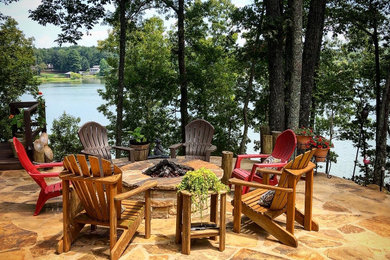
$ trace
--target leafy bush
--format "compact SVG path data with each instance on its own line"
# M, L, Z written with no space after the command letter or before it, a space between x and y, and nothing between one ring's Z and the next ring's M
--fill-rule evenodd
M79 128L80 118L69 115L64 112L61 117L57 120L53 120L53 125L51 130L52 132L49 139L50 141L50 145L54 153L54 159L58 161L62 160L66 155L74 153L78 153L82 150L82 146L79 140L77 132Z
M193 194L191 198L192 202L195 206L195 211L200 213L201 220L203 217L203 210L206 209L208 194L209 191L215 192L219 192L223 190L229 190L229 188L221 182L215 174L215 173L208 169L204 168L199 169L194 171L188 171L183 178L181 182L177 187L179 191L185 190Z

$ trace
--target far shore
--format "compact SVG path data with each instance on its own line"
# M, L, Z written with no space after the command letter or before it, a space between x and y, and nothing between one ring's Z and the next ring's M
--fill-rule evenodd
M35 77L38 81L40 83L79 83L83 81L84 80L88 80L92 79L95 80L97 79L101 79L101 77L97 75L81 75L75 72L75 76L69 77L68 77L63 73L43 72L42 71L39 75Z

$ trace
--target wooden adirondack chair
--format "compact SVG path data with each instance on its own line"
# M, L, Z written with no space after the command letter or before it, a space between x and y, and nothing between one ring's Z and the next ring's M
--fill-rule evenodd
M206 161L210 161L210 154L218 148L211 144L212 139L214 132L214 127L210 123L205 120L201 119L197 119L189 123L185 128L185 143L175 144L169 147L171 156L171 158L176 158L176 150L182 146L186 147L185 148L185 157L193 159L200 159Z
M296 157L293 161L291 161L280 171L265 169L259 169L265 174L281 174L279 185L275 186L248 182L233 178L229 180L235 187L235 194L232 203L234 207L233 212L234 217L233 224L233 231L239 234L241 225L241 212L284 244L295 247L298 247L298 242L294 235L294 223L295 221L304 226L304 230L311 230L318 231L319 227L317 223L312 220L312 204L313 182L313 170L316 166L310 161L314 153L314 149ZM304 178L306 182L305 185L305 212L303 213L295 207L296 185L300 178ZM275 195L269 208L261 206L258 203L261 195L268 191L266 190L275 190ZM273 219L284 213L286 214L286 229L275 222ZM242 195L242 186L248 186L258 188L246 194ZM303 173L306 176L302 177Z
M129 147L115 146L109 146L108 141L107 133L107 129L103 126L96 122L87 122L81 126L78 132L79 138L84 148L81 152L88 155L100 156L107 160L111 160L111 148L127 151L129 153L128 157L130 162L134 162L134 149Z
M56 183L48 185L45 180L45 178L52 177L58 177L59 173L60 172L41 173L38 169L55 167L59 166L63 166L63 162L51 163L45 163L34 165L30 160L26 153L25 149L18 139L15 136L13 139L14 146L20 162L23 167L27 172L40 187L41 189L36 205L35 211L33 215L35 216L39 214L45 203L49 199L54 197L61 196L62 184L61 182Z
M241 179L250 182L254 181L260 183L269 183L270 185L274 185L278 184L278 180L275 174L271 179L264 182L262 177L256 175L256 170L259 168L263 168L265 167L270 168L272 167L280 169L287 164L287 163L294 151L297 143L295 134L292 130L288 129L279 135L277 139L271 156L275 158L280 160L280 162L268 163L257 163L253 164L251 172L241 168L241 163L242 159L247 158L266 158L270 156L269 154L258 154L238 155L231 177ZM243 187L243 195L249 191L249 187ZM270 177L268 175L264 176L265 177Z
M148 181L141 186L128 192L122 193L122 172L115 164L112 169L110 161L92 156L89 156L90 166L89 169L85 155L77 155L78 164L74 155L70 155L64 158L64 166L66 170L62 172L59 176L62 180L63 192L63 236L58 245L57 251L60 253L69 251L72 242L76 239L77 235L86 224L106 226L110 228L110 255L111 259L118 259L126 248L129 242L134 235L143 218L145 218L145 238L149 238L151 230L151 216L150 189L157 185L157 181ZM71 182L85 210L80 213L73 218L71 218L69 210L69 187ZM145 201L130 201L125 199L141 192L145 192ZM117 241L117 229L124 229L121 237ZM126 209L121 213L121 203Z

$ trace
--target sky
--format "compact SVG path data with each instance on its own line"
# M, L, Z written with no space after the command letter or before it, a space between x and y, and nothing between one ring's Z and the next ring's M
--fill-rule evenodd
M58 46L58 43L54 41L57 39L57 35L61 32L60 28L53 25L49 25L43 26L29 18L29 10L34 10L40 4L41 0L18 0L20 1L5 5L4 3L0 3L0 12L5 15L10 16L18 22L18 27L28 38L33 37L35 47L40 48L49 48ZM90 30L88 35L85 34L79 42L78 40L78 45L85 46L97 46L97 41L106 39L110 28L111 27L99 24L97 23L91 31ZM249 4L252 0L232 0L232 3L239 7ZM62 46L69 46L69 44L65 44Z

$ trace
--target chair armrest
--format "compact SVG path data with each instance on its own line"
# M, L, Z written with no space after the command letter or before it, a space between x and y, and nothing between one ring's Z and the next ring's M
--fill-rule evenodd
M182 143L178 143L180 144L175 144L170 146L169 148L170 150L170 154L171 158L176 158L176 150L182 146L184 146L184 144Z
M252 167L252 168L248 181L252 182L257 168L272 167L277 167L279 168L284 166L288 163L286 162L284 163L265 163L267 164L261 163L255 163Z
M134 151L134 148L119 146L111 146L112 148L120 150L128 151L131 152L129 151Z
M205 151L205 161L208 161L209 163L210 159L211 152L215 151L217 149L218 148L214 145L210 145Z
M63 166L63 162L55 162L51 163L42 163L34 165L36 169L45 168L59 167Z
M130 147L116 146L112 146L112 148L125 151L129 152L128 158L130 162L134 162L135 160L135 158L134 153L135 149Z
M130 191L119 194L114 197L115 202L116 201L120 201L137 194L157 186L157 181L147 181L141 186L134 189Z
M256 188L260 188L265 189L279 191L289 193L293 192L293 189L291 188L284 188L276 186L267 185L254 182L250 182L241 180L236 178L231 178L230 180L229 178L229 183L236 185L243 186L247 186Z
M61 172L52 172L48 173L42 173L38 174L30 173L28 174L34 177L42 178L53 177L58 177L60 173Z
M209 153L213 152L218 148L214 145L210 145L210 147L206 149L206 152L210 152Z
M271 155L267 154L244 154L242 155L238 155L237 158L235 165L234 169L235 168L240 168L241 160L245 158L266 158Z
M282 173L282 171L275 170L263 168L261 169L259 169L256 171L264 174L268 174L281 175Z

